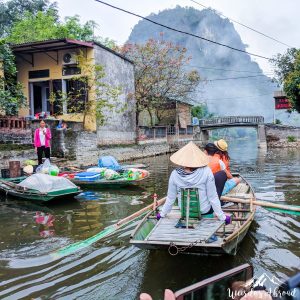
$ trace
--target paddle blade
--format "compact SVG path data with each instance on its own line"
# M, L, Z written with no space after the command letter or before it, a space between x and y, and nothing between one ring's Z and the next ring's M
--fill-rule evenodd
M106 228L97 234L85 240L77 242L65 247L60 249L54 253L52 255L56 257L61 256L65 256L70 254L87 247L91 245L101 239L108 236L119 228L114 225L113 225Z
M300 216L300 212L297 211L287 210L276 208L265 208L268 210L276 212L283 213L287 214Z
M262 192L260 193L255 193L256 199L259 200L273 202L280 202L285 201L285 196L283 192Z

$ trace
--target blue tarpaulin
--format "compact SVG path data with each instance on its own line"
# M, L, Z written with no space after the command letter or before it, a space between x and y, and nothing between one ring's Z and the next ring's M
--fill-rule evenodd
M112 156L102 156L98 161L98 167L103 168L108 168L117 171L121 170L122 168L115 158Z

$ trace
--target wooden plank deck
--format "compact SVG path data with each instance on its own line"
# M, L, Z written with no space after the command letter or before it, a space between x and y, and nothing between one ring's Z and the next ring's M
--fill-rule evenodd
M193 221L194 229L190 228L177 228L175 227L179 220L181 216L180 210L178 206L173 206L172 210L166 217L159 220L151 232L146 239L146 241L169 242L182 242L191 243L195 241L200 239L206 242L212 235L217 233L219 235L224 233L223 222L216 219L202 219L199 221ZM250 186L244 183L240 183L226 195L230 196L243 195L249 193ZM231 233L238 229L240 226L239 222L234 222L231 224L226 226L226 234ZM234 209L239 209L240 207L237 203L229 208Z
M199 240L207 241L225 222L214 219L202 219L194 223L194 228L176 228L175 226L179 220L178 218L161 218L149 235L146 240L149 241L179 242L193 243L195 240Z

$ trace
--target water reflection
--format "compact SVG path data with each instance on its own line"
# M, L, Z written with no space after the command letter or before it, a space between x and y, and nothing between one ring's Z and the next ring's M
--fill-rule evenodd
M35 217L34 215L35 223L40 225L39 228L39 233L41 237L45 238L49 237L54 236L55 232L53 223L55 220L54 216L50 214L46 214L42 212L36 212L36 213Z
M6 230L0 231L0 298L9 299L29 298L52 299L135 299L140 291L151 292L155 299L161 299L163 288L179 289L207 277L221 272L245 262L252 263L258 276L263 272L283 278L291 275L300 268L299 251L299 216L287 215L269 211L263 208L258 208L255 219L248 234L242 243L237 256L207 257L185 254L172 257L161 251L143 251L129 245L128 240L135 223L90 247L66 257L55 259L49 254L63 246L89 237L99 232L105 227L151 203L153 194L157 193L161 198L166 193L168 177L173 167L169 162L167 155L142 160L150 165L151 178L139 186L127 189L107 190L85 190L75 201L60 201L46 207L24 201L18 201L2 196L0 203L0 226ZM284 200L287 204L300 205L299 183L300 179L300 151L276 150L264 153L257 149L255 141L237 141L230 144L230 154L233 163L232 170L243 174L251 183L257 192L284 193ZM46 237L40 235L41 229L45 231L54 230L53 234ZM52 225L44 220L53 215ZM37 224L38 217L42 216L41 221Z

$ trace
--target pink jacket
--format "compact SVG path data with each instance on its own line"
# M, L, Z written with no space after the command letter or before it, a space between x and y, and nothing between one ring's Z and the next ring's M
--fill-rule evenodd
M37 147L41 147L41 143L39 133L39 129L38 127L35 131L34 136L34 146ZM46 128L45 141L45 146L46 148L50 147L51 133L50 129L48 128Z

